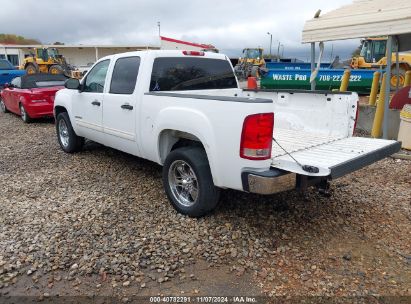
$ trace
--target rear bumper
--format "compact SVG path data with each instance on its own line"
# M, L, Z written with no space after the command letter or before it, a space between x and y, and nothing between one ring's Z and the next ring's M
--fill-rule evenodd
M317 185L324 181L338 178L362 168L387 157L397 152L401 149L401 142L396 142L385 147L373 151L330 168L331 174L323 177L307 176L288 172L280 169L272 168L266 171L261 172L251 171L246 171L242 172L242 183L244 191L259 194L272 194L289 190L296 188L302 190L310 186Z
M272 169L265 171L261 172L247 171L242 172L242 182L244 191L254 193L267 195L289 190L296 188L296 182L297 178L295 173L291 173L281 170L272 168Z
M25 105L25 108L28 114L31 118L52 117L53 117L53 105L47 102L37 102L39 103L30 102Z

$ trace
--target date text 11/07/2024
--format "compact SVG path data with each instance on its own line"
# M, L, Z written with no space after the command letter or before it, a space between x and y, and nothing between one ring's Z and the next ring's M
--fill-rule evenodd
M150 303L258 303L258 302L256 297L240 296L234 296L228 297L224 296L218 297L220 296L198 296L194 297L188 296L158 296L149 298Z

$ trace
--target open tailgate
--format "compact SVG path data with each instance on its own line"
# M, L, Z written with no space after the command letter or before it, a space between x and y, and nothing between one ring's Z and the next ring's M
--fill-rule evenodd
M359 137L349 137L341 138L308 133L299 131L281 130L276 129L274 137L278 143L273 141L272 160L272 167L299 174L310 176L326 176L332 179L337 178L371 164L395 153L399 151L401 147L401 143L393 140L387 140ZM302 165L307 165L317 167L320 171L317 173L311 173L303 170L296 160ZM293 156L291 158L279 145L280 145Z

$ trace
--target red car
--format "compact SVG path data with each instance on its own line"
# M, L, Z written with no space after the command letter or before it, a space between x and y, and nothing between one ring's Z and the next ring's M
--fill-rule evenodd
M47 117L53 117L53 112L54 98L57 91L64 88L64 83L67 78L63 75L41 74L33 74L14 78L9 85L6 84L0 95L0 110L3 112L12 112L21 116L22 120L27 123L36 118Z

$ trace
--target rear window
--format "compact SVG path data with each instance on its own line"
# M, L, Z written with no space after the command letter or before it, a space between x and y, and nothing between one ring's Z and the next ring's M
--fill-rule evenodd
M236 78L228 61L224 60L193 57L163 57L156 58L154 62L150 85L150 91L170 91L193 90L220 89L237 88Z
M39 81L35 82L36 87L41 88L47 87L60 86L64 86L65 81Z

